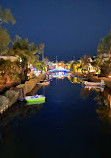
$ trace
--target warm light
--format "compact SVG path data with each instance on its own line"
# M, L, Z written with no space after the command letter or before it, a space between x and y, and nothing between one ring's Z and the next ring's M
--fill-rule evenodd
M22 62L22 58L20 58L20 62Z
M111 78L111 75L109 75L108 78Z

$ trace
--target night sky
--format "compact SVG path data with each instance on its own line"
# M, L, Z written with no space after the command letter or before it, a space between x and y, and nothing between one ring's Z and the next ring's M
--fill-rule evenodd
M59 60L71 60L75 55L75 59L79 59L82 55L86 54L92 56L96 54L96 51L99 40L108 34L111 29L111 0L54 0L1 0L0 4L1 4L3 8L10 8L16 20L16 25L6 25L7 28L12 38L17 34L24 38L27 36L30 42L34 42L33 41L37 44L41 43L45 43L45 55L49 57L50 60L55 60L55 56L57 55Z

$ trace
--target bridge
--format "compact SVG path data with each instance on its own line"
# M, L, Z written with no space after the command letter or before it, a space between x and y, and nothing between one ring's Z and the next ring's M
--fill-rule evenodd
M57 69L53 69L49 70L50 73L61 72L68 72L66 73L70 72L70 70L62 68L55 68Z

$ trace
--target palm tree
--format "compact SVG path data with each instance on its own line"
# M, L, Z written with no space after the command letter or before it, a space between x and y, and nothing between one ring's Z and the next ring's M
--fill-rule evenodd
M105 38L101 39L98 45L97 51L98 55L109 54L111 54L111 31Z
M6 53L8 50L8 46L11 40L9 35L6 29L3 29L1 26L0 29L0 54L6 54Z
M42 61L44 61L44 47L45 47L44 43L41 43L39 46L40 52L41 50L42 57Z
M36 59L39 57L36 58L35 55L38 50L37 46L33 43L29 43L28 40L28 39L21 40L23 39L18 36L16 36L12 44L13 44L11 48L9 49L8 54L8 55L12 55L17 56L20 60L20 66L21 66L24 73L21 73L25 75L25 79L27 79L28 65L29 64L30 64L34 65L35 61L35 59Z
M8 9L2 10L2 7L0 5L0 26L3 22L4 23L12 22L10 23L15 24L16 21L15 20L12 14L10 9Z

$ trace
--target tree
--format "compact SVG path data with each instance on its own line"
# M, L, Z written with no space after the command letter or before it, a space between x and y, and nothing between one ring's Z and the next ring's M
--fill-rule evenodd
M10 23L15 24L16 21L15 20L12 14L10 9L4 9L4 11L0 5L0 24L5 23L12 22Z
M89 57L86 55L84 55L81 59L81 63L85 65L89 64L90 60L89 62Z
M39 61L38 59L38 61L34 63L34 68L35 66L36 70L41 70L42 72L45 68L45 65L43 61Z
M12 62L9 60L5 60L1 59L0 62L0 73L2 77L6 79L6 83L8 83L13 81L17 82L15 81L20 81L19 75L21 72L21 70L19 66L17 66L16 62Z
M101 73L102 75L107 77L111 72L111 59L110 57L108 61L104 61L104 62L101 66Z
M22 60L27 62L32 63L35 61L35 56L37 55L35 55L38 50L37 46L33 43L29 43L28 39L27 38L23 40L22 39L22 38L17 35L16 36L12 44L12 47L10 49L8 53L10 55L14 55L20 57L18 58L22 58Z
M44 61L44 47L45 47L44 43L41 43L39 46L40 51L42 55L42 61Z
M81 65L79 61L74 61L71 65L70 70L75 72L79 72L77 71L79 70Z
M87 71L88 69L88 68L90 61L88 56L86 55L84 55L81 59L81 61L82 69Z
M8 53L9 55L13 55L18 57L20 61L20 66L21 66L23 71L22 72L22 76L24 76L24 79L27 79L28 68L28 64L32 64L35 68L36 64L36 63L39 59L39 58L38 54L37 56L38 48L34 43L29 43L28 39L27 38L23 40L21 37L17 36L16 36L12 44L12 47L9 49Z
M98 56L105 54L111 54L111 31L105 38L101 39L99 43L97 48L97 52Z
M98 65L100 66L101 70L101 75L106 76L110 73L111 73L111 31L107 36L100 40L100 41L97 48L98 62L99 60Z
M1 26L0 28L0 54L6 54L6 53L8 49L8 44L9 44L11 40L9 35L6 29L3 29ZM16 22L12 14L10 9L4 9L4 11L0 5L0 26L2 23L6 23L11 22L13 24Z
M1 26L0 28L0 54L6 54L7 50L8 50L8 46L11 40L9 34L8 34L6 29L3 29Z

